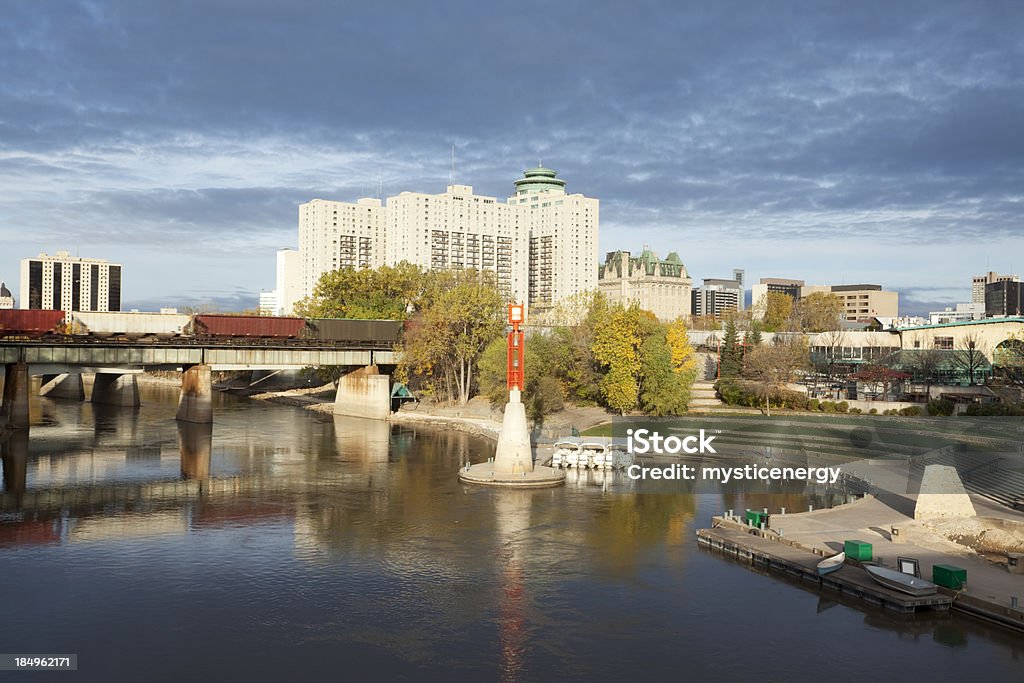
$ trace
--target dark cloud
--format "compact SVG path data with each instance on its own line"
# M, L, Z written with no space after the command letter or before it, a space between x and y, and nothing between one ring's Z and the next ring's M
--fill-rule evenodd
M1014 2L723 2L640 2L596 5L578 0L497 4L464 1L351 3L123 2L8 3L0 34L0 183L0 234L12 248L0 260L0 278L22 255L76 241L102 250L117 244L139 269L174 243L194 245L223 260L220 270L200 277L205 282L259 289L253 271L231 257L295 240L295 205L314 196L342 199L407 190L441 192L449 174L449 148L457 145L456 180L498 197L508 196L518 172L542 158L579 191L602 199L602 248L635 248L638 235L694 264L722 267L710 254L722 238L737 244L732 259L756 272L791 267L785 253L843 240L852 252L874 242L894 279L918 279L925 285L986 268L983 263L917 264L907 256L919 244L997 240L1002 254L1024 236L1024 7ZM779 251L744 252L744 241L771 239ZM813 261L791 276L827 277Z

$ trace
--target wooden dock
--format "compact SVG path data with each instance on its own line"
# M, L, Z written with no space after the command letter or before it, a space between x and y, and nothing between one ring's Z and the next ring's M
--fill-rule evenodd
M953 602L952 597L939 593L930 596L916 597L885 588L874 581L861 567L849 562L837 571L822 577L817 574L817 565L822 557L800 547L761 537L757 530L738 527L717 526L711 529L700 529L696 531L699 544L755 566L802 579L810 583L851 596L896 612L909 613L926 610L948 610Z

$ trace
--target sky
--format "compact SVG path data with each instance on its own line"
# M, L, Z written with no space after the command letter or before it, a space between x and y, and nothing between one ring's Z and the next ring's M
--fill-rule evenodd
M876 283L901 292L901 313L916 314L970 299L970 276L988 271L1024 273L1024 2L829 2L648 2L473 2L129 1L0 1L0 275L17 295L19 259L60 250L123 263L125 308L211 304L228 311L255 306L258 290L274 288L275 249L297 245L297 205L312 198L344 200L409 191L443 193L451 172L451 148L455 147L455 181L504 199L523 170L541 161L568 181L568 190L601 199L600 250L678 251L694 280L730 276L733 268L745 268L748 285L763 277L792 277L816 284Z

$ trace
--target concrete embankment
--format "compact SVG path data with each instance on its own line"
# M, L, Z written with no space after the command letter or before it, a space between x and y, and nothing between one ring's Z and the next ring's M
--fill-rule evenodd
M918 560L922 578L931 580L935 565L950 565L967 570L967 584L962 590L939 589L951 602L950 609L989 621L1011 629L1024 631L1024 575L1010 573L1008 566L990 561L968 548L954 543L914 522L913 511L916 496L883 492L876 496L869 496L850 504L827 510L770 516L769 528L763 530L746 527L735 517L719 516L712 519L712 528L698 531L701 543L745 560L796 575L822 557L840 552L846 539L871 543L874 562L894 568L898 556ZM889 606L898 604L883 595L882 600L865 591L859 581L851 584L848 591L878 604ZM847 588L822 581L824 587L847 592ZM836 573L851 578L854 567Z

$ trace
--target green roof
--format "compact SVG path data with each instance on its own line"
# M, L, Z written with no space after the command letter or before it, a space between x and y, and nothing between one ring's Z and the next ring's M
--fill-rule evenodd
M1024 323L1024 317L1007 317L1003 318L987 318L979 320L933 324L920 326L896 328L899 331L930 329L952 327L968 325L977 325L1001 323Z

